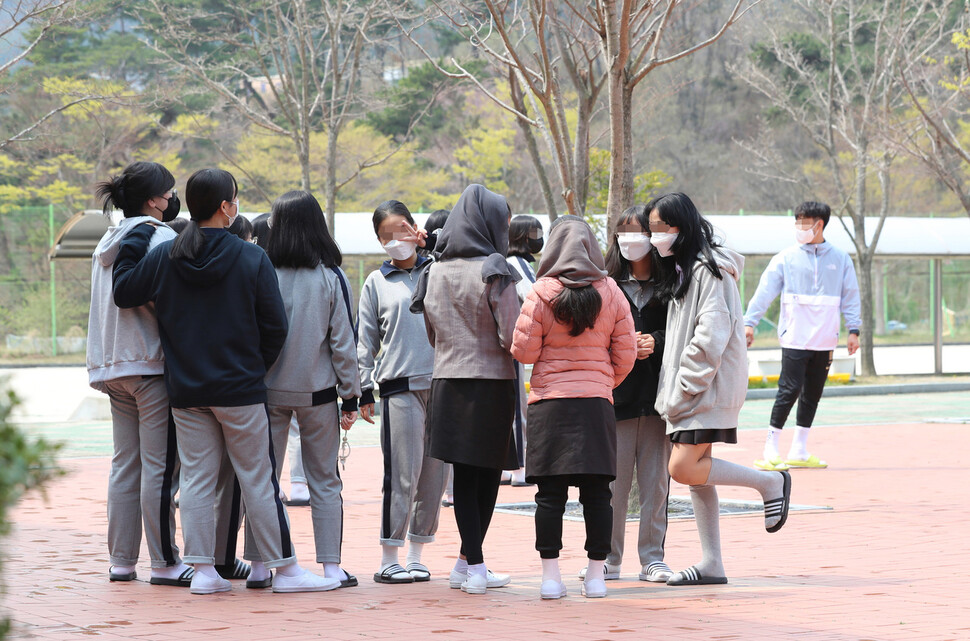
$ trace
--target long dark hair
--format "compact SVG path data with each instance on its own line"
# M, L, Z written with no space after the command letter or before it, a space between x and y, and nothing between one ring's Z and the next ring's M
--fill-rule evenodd
M682 193L672 193L658 197L649 206L649 212L656 210L661 220L671 226L679 228L679 234L672 246L673 260L679 269L668 269L658 281L657 294L665 302L684 297L689 287L695 263L699 262L717 278L722 279L720 269L717 265L714 254L721 245L714 233L714 229L710 222L703 218L690 198Z
M324 213L317 199L307 191L295 190L283 194L273 203L271 216L272 228L265 250L275 267L314 268L321 264L327 268L341 265L342 257L339 247L327 229Z
M396 215L404 217L413 227L415 222L410 211L405 204L397 200L388 200L381 203L375 210L372 219L375 234L378 234L381 223L391 215Z
M118 175L96 184L96 197L101 200L104 214L109 215L113 207L121 210L125 217L137 217L143 215L141 209L149 198L163 195L175 186L175 178L168 169L156 162L141 161L130 164Z
M602 304L602 298L592 284L577 288L564 287L562 291L551 301L554 318L564 325L570 325L569 336L578 336L588 329L593 328L601 310Z
M608 275L618 282L628 279L631 273L630 262L621 254L617 237L615 233L610 240L610 244L605 257L605 263ZM655 201L651 201L646 205L636 205L626 209L617 217L614 228L618 229L620 225L636 222L649 235L649 214L652 210ZM648 255L651 262L651 277L655 283L660 281L663 268L663 260L652 246Z
M186 184L185 200L191 217L188 224L173 242L169 254L171 259L183 259L194 260L205 243L205 237L197 223L211 219L220 209L222 202L235 200L238 189L236 181L232 174L222 169L209 168L196 171L190 176Z
M512 218L509 228L509 247L507 255L510 257L521 257L531 261L535 260L533 255L535 252L530 249L530 233L542 229L541 223L537 218L527 215L519 215Z

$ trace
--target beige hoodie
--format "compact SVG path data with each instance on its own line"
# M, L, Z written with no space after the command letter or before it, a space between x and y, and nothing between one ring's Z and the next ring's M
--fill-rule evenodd
M748 371L742 304L737 285L744 263L742 256L726 248L721 248L713 254L724 278L717 280L701 262L695 263L690 286L682 299L671 301L666 326L666 340L658 391L656 409L667 422L667 432L707 429L729 429L737 427L739 413L746 395Z

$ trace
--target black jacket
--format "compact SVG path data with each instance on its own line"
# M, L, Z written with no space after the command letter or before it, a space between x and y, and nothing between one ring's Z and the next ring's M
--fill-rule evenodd
M663 303L655 296L639 311L622 286L620 288L629 303L637 332L653 335L655 342L654 352L646 359L636 361L631 372L618 387L613 390L614 408L615 416L618 421L636 418L643 416L655 416L659 414L654 408L656 398L663 355L667 310L667 305Z
M263 250L220 229L203 229L205 243L195 261L170 259L171 241L163 243L145 255L154 227L145 224L132 231L122 243L113 271L114 303L123 308L154 302L165 361L165 380L172 407L228 407L266 403L265 373L278 357L287 335L287 319L274 267Z

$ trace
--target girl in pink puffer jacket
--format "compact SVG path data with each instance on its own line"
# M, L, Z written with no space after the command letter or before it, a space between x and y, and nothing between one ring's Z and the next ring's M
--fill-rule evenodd
M582 593L589 598L605 597L604 562L611 546L612 518L610 483L616 475L616 429L611 392L630 372L636 359L636 338L630 308L619 288L607 275L601 251L589 226L577 216L562 216L552 226L532 291L528 294L516 324L511 353L521 363L534 363L527 418L527 481L537 483L536 543L543 565L542 599L559 599L567 594L557 562L562 545L562 519L570 485L579 487L586 525L589 564Z

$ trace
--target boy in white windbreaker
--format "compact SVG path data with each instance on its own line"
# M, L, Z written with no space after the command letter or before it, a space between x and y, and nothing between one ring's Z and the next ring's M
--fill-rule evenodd
M755 327L773 300L781 293L781 313L778 325L779 342L782 348L782 366L776 399L770 416L770 427L764 449L764 458L754 463L761 469L776 470L798 467L825 468L827 464L807 451L807 440L839 338L840 312L844 317L849 334L847 344L849 355L858 351L861 321L859 289L853 263L849 255L825 241L823 233L832 212L827 204L809 201L801 204L795 210L796 244L774 256L763 274L745 315L745 330L748 347L752 344ZM797 397L798 401L795 436L786 460L781 459L778 448L779 436Z

